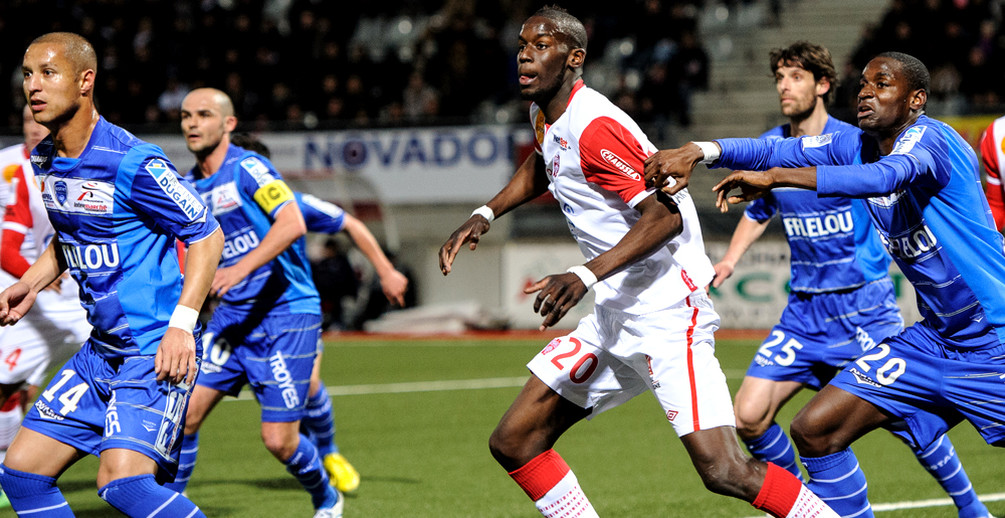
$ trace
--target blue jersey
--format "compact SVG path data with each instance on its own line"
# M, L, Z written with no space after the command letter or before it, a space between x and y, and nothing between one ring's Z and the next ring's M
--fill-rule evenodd
M304 218L308 231L329 234L338 233L344 229L345 221L345 214L344 210L333 204L310 195L298 192L294 192L296 200Z
M51 138L44 139L32 153L31 159L44 202L70 273L78 283L81 301L93 330L91 337L97 352L106 358L154 354L166 330L169 319L180 297L183 282L175 244L177 239L190 244L212 235L218 225L190 184L182 180L161 149L100 118L79 158L57 157Z
M976 348L1005 343L1005 256L1003 236L995 229L989 206L982 192L975 152L949 125L923 115L900 135L891 155L879 156L877 142L859 130L795 139L765 141L750 139L719 139L723 152L717 166L738 169L764 170L773 167L817 166L817 191L823 195L865 198L868 210L886 248L917 292L918 306L924 322L955 348Z
M796 188L776 188L764 196L751 202L744 213L751 219L762 223L778 213L781 218L791 252L791 289L796 292L811 293L831 292L859 287L868 282L888 277L890 259L870 221L863 201L840 197L819 197L815 191ZM855 127L829 116L824 129L825 134L843 131L859 131ZM785 124L774 128L761 135L761 139L790 138L790 124Z
M209 177L195 180L195 187L219 221L226 237L220 267L233 266L258 245L270 229L275 216L286 204L294 201L293 194L269 161L263 156L231 144L218 171ZM320 298L312 282L303 239L299 239L271 261L260 267L234 286L224 295L222 303L236 310L247 311L258 309L267 312L275 310L296 313L320 314Z

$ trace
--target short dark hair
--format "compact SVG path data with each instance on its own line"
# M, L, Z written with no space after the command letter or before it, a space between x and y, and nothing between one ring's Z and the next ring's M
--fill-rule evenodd
M905 76L910 90L924 90L927 94L930 89L930 74L926 66L918 59L910 55L900 52L891 51L879 54L876 58L887 58L895 60L901 65L901 69Z
M780 66L793 66L801 68L811 73L816 81L826 78L829 80L831 87L823 97L825 104L829 104L833 97L839 81L837 73L829 50L825 47L805 41L798 41L784 48L777 48L770 51L769 55L771 71L774 75Z
M537 16L549 19L555 23L561 33L568 37L575 48L587 49L587 33L584 25L579 19L572 15L565 9L556 5L547 5L535 12L532 16Z
M242 132L233 132L230 136L230 142L234 145L259 154L266 158L270 158L270 151L268 147L256 137L248 133Z

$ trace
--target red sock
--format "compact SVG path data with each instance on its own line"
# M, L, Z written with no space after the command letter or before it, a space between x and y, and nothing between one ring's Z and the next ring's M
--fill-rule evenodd
M571 469L558 453L551 448L536 457L523 466L509 473L513 479L526 493L534 502L538 501L550 490L557 485Z
M768 469L762 486L756 498L752 503L753 507L767 512L775 516L785 516L790 512L796 501L803 486L801 482L792 474L786 470L768 461L767 465Z

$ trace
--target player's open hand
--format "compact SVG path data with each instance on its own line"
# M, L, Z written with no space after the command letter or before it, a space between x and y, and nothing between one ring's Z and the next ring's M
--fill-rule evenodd
M658 151L645 160L645 183L647 187L659 188L668 194L672 195L687 187L692 172L695 166L704 158L704 154L698 146L690 142L681 148Z
M167 380L175 384L183 382L190 384L194 382L198 371L195 342L192 334L181 329L173 327L168 327L158 348L155 358L155 370L158 381Z
M728 205L749 201L759 198L768 192L774 184L770 171L763 172L747 171L735 171L712 188L717 194L716 205L722 213L728 212ZM738 194L730 195L729 193L736 189L740 189Z
M442 274L446 275L451 272L452 263L464 244L468 244L471 251L475 250L480 239L480 237L490 229L490 224L487 219L480 215L473 215L463 224L458 229L454 231L439 251L439 263Z
M29 311L33 305L37 294L31 289L27 283L19 281L15 283L0 293L0 325L4 326L8 325L12 325L19 321Z
M564 273L545 277L534 284L524 289L525 295L539 292L535 300L533 308L534 312L546 317L539 329L543 331L559 322L567 313L573 307L584 297L588 289L579 276L573 273Z

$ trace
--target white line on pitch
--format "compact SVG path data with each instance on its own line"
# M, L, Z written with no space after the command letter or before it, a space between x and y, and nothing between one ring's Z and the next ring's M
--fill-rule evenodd
M405 382L381 384L371 384L336 386L327 386L329 395L334 396L364 395L377 394L397 394L427 392L459 390L466 390L521 387L526 383L528 376L521 377L491 378L482 379ZM235 398L228 398L223 401L237 401L254 400L252 393L245 389Z
M940 498L933 499L875 504L872 505L872 511L879 512L894 511L929 507L950 506L954 504L951 498ZM1005 499L1005 493L993 493L991 494L978 495L979 500L983 502L1001 501ZM763 518L764 515L759 515L746 518Z

